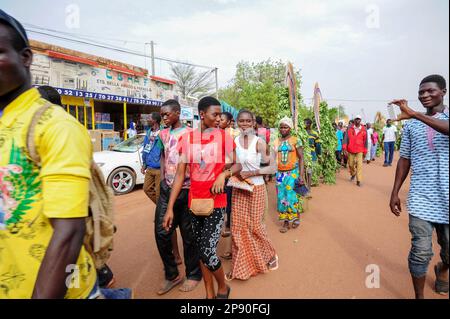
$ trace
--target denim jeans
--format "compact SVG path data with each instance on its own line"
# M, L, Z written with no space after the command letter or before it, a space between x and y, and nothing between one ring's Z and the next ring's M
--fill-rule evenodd
M90 294L87 298L88 299L132 299L133 297L132 290L128 288L116 289L104 289L100 288L98 280L97 280Z
M429 264L433 256L432 241L433 229L436 229L438 243L441 247L440 256L442 261L445 265L449 265L449 224L438 224L423 220L409 214L409 227L412 237L412 247L408 259L409 269L413 277L418 278L425 276L427 273Z
M386 164L391 165L393 161L395 146L395 142L384 142L385 154L385 160L384 164Z

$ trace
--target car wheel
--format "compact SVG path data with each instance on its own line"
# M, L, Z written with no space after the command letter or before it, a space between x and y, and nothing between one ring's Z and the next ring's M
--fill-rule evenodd
M108 180L108 184L113 190L116 195L124 195L130 193L134 189L136 182L136 176L134 172L130 169L126 168L118 168L112 172Z

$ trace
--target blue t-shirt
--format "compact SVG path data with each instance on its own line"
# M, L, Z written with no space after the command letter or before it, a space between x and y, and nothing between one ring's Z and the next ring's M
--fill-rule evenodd
M336 133L337 140L338 144L336 150L337 151L342 151L342 144L344 136L344 134L341 130L337 130Z
M408 211L413 216L421 219L427 221L440 224L449 224L449 137L445 135L435 131L425 124L414 119L407 122L404 127L400 152L400 156L411 161L411 181L407 204ZM445 113L438 113L435 117L442 120L449 120L448 109Z

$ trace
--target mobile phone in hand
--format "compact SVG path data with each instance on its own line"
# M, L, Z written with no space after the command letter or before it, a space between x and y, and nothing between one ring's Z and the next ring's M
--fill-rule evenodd
M394 105L392 104L388 104L387 109L388 107L389 118L394 121L397 119L396 113L394 107Z

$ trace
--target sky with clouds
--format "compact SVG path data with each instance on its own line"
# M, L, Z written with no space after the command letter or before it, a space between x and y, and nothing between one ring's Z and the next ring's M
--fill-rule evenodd
M386 114L386 103L392 98L408 98L415 109L422 108L417 100L418 83L426 75L437 73L449 80L449 0L443 0L277 0L270 1L242 0L198 0L194 1L172 0L160 1L138 0L133 1L101 0L58 1L48 0L0 0L0 7L24 23L71 33L90 36L101 42L149 54L149 47L144 44L155 40L157 56L219 68L220 86L225 86L233 77L238 61L258 62L268 59L290 61L302 71L302 93L306 103L310 103L315 82L319 82L324 97L332 105L343 104L349 115L362 113L370 122L378 110ZM144 58L30 33L30 37L89 53L96 54L140 66L151 65ZM159 75L169 77L170 73L167 63L156 61L156 70ZM79 25L73 24L73 4L79 9Z

